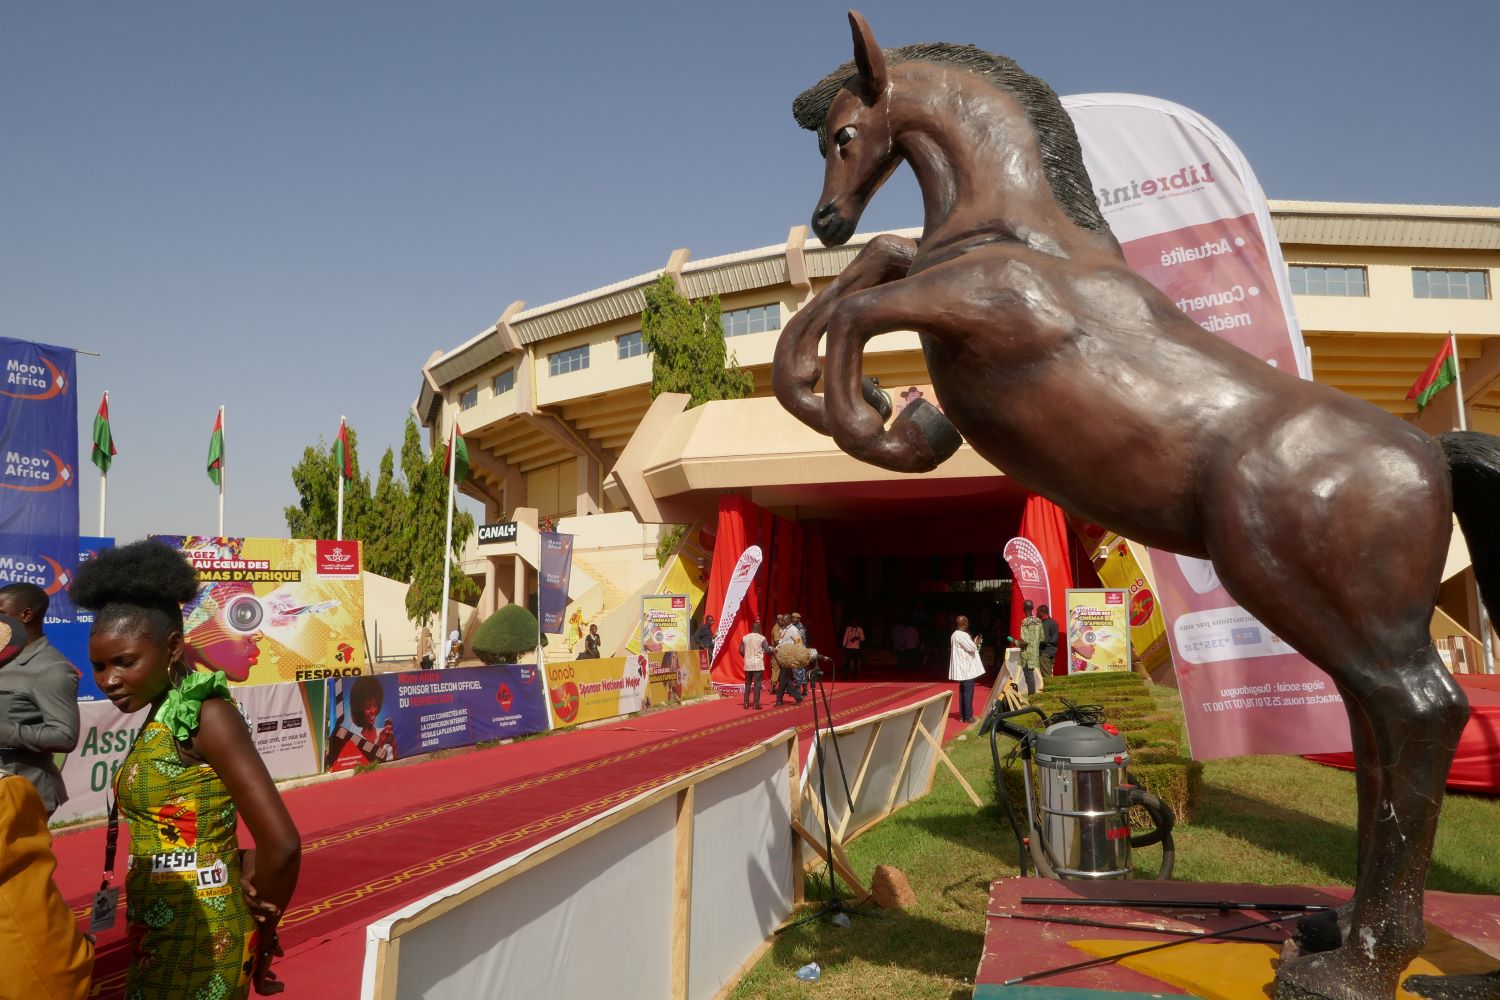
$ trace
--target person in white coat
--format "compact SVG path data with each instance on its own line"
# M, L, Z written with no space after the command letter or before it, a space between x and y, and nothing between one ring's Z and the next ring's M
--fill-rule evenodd
M960 717L962 722L972 724L975 720L973 713L973 701L975 682L984 672L976 641L968 634L969 622L966 616L959 615L955 621L955 627L950 640L950 652L949 679L959 682Z

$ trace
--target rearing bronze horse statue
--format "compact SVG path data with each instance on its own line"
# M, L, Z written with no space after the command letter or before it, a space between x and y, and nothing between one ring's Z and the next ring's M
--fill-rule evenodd
M1007 475L1072 512L1149 546L1213 561L1227 591L1260 621L1332 676L1347 705L1357 763L1359 873L1352 906L1301 935L1306 953L1281 963L1277 997L1390 998L1400 973L1423 945L1422 894L1448 768L1468 712L1466 699L1435 653L1428 632L1456 508L1487 602L1500 608L1500 529L1491 515L1500 496L1500 440L1480 433L1432 436L1350 395L1279 372L1202 329L1128 266L1098 209L1071 121L1052 90L1008 59L967 46L932 44L881 51L864 19L851 11L855 59L800 96L793 106L798 123L816 132L826 159L825 182L811 225L827 246L847 242L871 196L904 160L922 187L925 218L920 242L882 234L788 323L777 346L772 379L785 408L859 459L899 472L931 471L965 441ZM870 337L897 330L917 330L942 412L919 400L886 426L888 410L862 391L862 349ZM1078 456L1111 458L1107 482ZM826 333L826 364L820 367L817 344Z

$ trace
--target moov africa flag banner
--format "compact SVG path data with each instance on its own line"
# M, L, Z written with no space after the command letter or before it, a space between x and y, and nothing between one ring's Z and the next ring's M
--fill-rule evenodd
M78 436L74 350L0 337L0 584L22 582L39 585L50 597L49 615L71 616L73 608L67 591L76 570L79 529L77 476Z
M1099 589L1078 588L1066 590L1066 610L1068 674L1103 671L1127 671L1131 669L1130 629L1127 593L1121 589Z
M1099 205L1131 267L1161 290L1202 328L1288 374L1310 378L1309 362L1292 305L1286 270L1263 192L1242 153L1215 125L1185 107L1138 95L1096 94L1062 99L1074 121ZM1193 757L1203 759L1248 754L1306 754L1348 750L1350 738L1346 714L1331 681L1237 604L1220 583L1212 562L1153 550L1148 565L1167 624Z
M364 597L359 542L198 536L153 536L181 551L197 570L200 582L199 596L183 608L188 661L209 670L223 670L232 684L258 684L361 675L369 671L364 633Z

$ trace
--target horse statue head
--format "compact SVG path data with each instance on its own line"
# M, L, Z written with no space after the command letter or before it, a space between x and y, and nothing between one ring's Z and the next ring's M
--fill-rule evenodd
M921 120L947 116L936 105L968 100L981 154L1014 171L1039 171L1060 207L1075 224L1090 231L1109 233L1094 196L1071 120L1052 88L1008 58L968 45L931 42L882 51L862 14L849 12L855 57L796 97L792 115L800 126L816 133L825 162L824 186L811 220L812 231L827 246L847 243L870 200L906 157L920 173L931 150L912 147L944 144L941 136L923 132ZM960 192L952 191L928 207L949 211L959 206ZM931 86L935 76L943 77L940 88ZM928 226L940 220L929 211Z

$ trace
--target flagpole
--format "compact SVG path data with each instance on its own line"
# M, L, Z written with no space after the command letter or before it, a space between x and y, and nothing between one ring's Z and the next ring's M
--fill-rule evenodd
M450 587L451 557L451 545L453 525L454 495L454 474L456 466L457 442L457 427L456 422L451 429L447 463L448 493L445 540L442 554L443 562L443 581L440 614L440 648L444 653L442 666L446 668L449 651L447 647L448 635L448 610Z
M107 471L101 469L99 526L98 537L105 537L106 512L107 500ZM108 409L108 390L103 392L103 405L106 413Z
M227 464L223 461L222 452L219 463L218 531L218 537L224 537L224 465ZM226 407L221 405L219 409L218 418L221 448L223 448L224 436L224 415Z
M341 541L342 537L344 513L344 462L348 460L345 458L336 470L336 474L338 482L338 506L337 517L336 540ZM346 417L341 416L341 435L344 434Z
M1478 609L1478 628L1480 632L1483 657L1483 670L1486 675L1495 673L1491 621L1482 594L1478 592L1476 583L1476 602ZM1466 400L1464 395L1460 363L1455 333L1449 330L1449 349L1454 361L1455 385L1458 413L1458 430L1467 432Z

